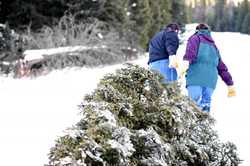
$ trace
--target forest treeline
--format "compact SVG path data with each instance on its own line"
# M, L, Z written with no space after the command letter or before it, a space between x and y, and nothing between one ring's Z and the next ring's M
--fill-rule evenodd
M61 18L66 15L73 15L76 23L90 23L93 18L107 23L107 25L116 28L120 35L125 37L133 41L137 41L141 46L146 47L149 38L157 31L170 22L176 22L182 25L193 22L204 22L209 24L214 31L235 31L250 34L250 2L245 0L238 4L234 4L231 0L217 0L213 1L209 0L196 0L191 3L188 3L184 0L142 0L63 0L12 0L11 2L7 1L0 1L0 23L8 23L12 29L23 30L29 26L31 30L36 31L43 27L44 25L52 27L58 24Z
M217 31L222 31L239 32L243 33L250 34L250 1L248 0L244 0L236 4L231 0L214 0L216 1L208 0L196 0L191 4L189 4L188 11L189 15L192 15L192 19L191 22L205 22L209 24L212 28L212 30Z
M107 22L109 26L115 27L120 33L122 35L126 37L139 42L141 46L145 47L150 36L151 36L165 25L171 21L179 22L183 24L187 23L187 16L185 8L185 1L183 0L175 1L177 0L157 0L155 1L147 0L74 0L14 0L10 2L2 1L0 11L1 15L2 14L0 22L3 23L8 22L11 28L20 29L25 29L25 27L30 26L32 30L37 30L45 25L52 26L57 24L62 16L69 14L73 15L77 23L78 22L91 22L92 18Z

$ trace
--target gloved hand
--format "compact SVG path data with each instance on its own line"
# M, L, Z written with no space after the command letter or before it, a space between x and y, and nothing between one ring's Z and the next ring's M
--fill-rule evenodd
M232 86L228 86L228 97L232 97L236 96L236 91L234 87L235 86L230 85Z
M169 66L168 64L169 68L176 68L177 69L179 67L178 60L176 55L170 55L169 58Z
M189 67L189 61L184 60L181 64L180 66L179 64L179 71L178 69L179 77L180 78L181 78L186 75L186 73Z

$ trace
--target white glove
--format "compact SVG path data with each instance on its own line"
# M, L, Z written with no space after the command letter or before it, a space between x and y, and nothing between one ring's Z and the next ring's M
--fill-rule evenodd
M168 64L169 68L178 68L179 65L178 64L177 56L175 55L170 55L169 58L169 66Z
M179 75L180 79L181 78L186 75L186 73L189 67L189 61L183 60L185 61L181 61L183 62L179 65L179 71L178 69Z

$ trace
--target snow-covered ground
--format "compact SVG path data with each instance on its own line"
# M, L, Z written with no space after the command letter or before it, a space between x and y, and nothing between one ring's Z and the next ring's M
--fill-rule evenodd
M64 130L77 122L79 118L79 111L76 105L80 104L84 94L90 93L96 86L99 80L104 74L112 72L116 69L121 67L121 65L112 65L114 66L101 67L92 69L88 68L82 68L80 69L74 68L55 71L45 76L34 79L15 79L4 77L0 77L0 165L7 166L41 166L47 162L47 155L50 148L54 145L54 141L58 136L62 135ZM247 69L250 58L249 56L250 50L250 36L237 33L212 33L213 36L221 52L223 59L227 65L234 79L237 92L237 96L233 98L227 98L227 88L224 83L220 80L214 94L211 114L217 119L216 128L220 136L223 141L232 141L237 145L240 156L244 161L242 166L250 166L250 160L248 152L250 147L248 129L250 125L247 96L250 92L248 74ZM132 62L147 67L147 57L143 57L138 60ZM181 57L185 49L185 46L181 46L178 53Z
M250 36L237 33L215 33L214 35L222 56L230 71L233 77L235 83L235 87L237 92L237 96L233 98L227 98L227 88L223 82L219 81L217 88L214 95L213 102L213 110L212 114L216 118L217 122L216 126L220 136L222 140L229 140L233 142L237 145L239 152L241 158L246 161L241 165L250 166L250 157L249 153L250 145L250 135L249 131L250 123L249 117L250 117L249 107L250 81L249 73L250 49Z

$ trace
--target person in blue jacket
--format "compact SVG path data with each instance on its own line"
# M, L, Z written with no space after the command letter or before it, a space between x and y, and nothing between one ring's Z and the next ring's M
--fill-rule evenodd
M180 29L178 24L176 23L169 23L164 29L159 32L156 33L150 41L149 44L149 59L148 63L151 70L154 70L158 72L163 75L164 79L164 83L175 81L177 80L177 72L175 68L178 68L177 64L176 53L179 46L179 42L178 33Z

